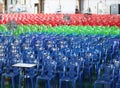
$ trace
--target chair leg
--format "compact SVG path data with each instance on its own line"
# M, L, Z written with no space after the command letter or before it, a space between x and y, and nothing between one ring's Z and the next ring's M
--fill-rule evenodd
M36 78L36 81L35 88L38 88L38 78Z
M66 88L69 88L69 82L66 82Z
M117 83L115 88L119 88L120 86L118 83Z
M79 81L80 83L80 88L82 88L82 78L78 79L81 81Z
M76 88L76 80L74 80L73 83L73 88Z
M3 88L4 84L4 76L2 76L1 79L1 88Z
M14 77L12 79L12 88L15 88Z
M14 80L16 83L15 84L15 88L16 88L17 85L18 87L19 81L19 76L16 76Z
M29 83L29 78L25 78L27 79L25 81L27 82L25 82L27 87L28 88L30 88L30 83L29 85L30 81Z
M104 88L104 84L101 84L101 88ZM109 88L109 87L108 86L108 88Z
M33 79L32 77L31 80L32 88L34 88L34 84Z
M90 78L89 79L90 83L92 81L91 72L91 68L89 68L89 70L88 74Z
M94 88L96 88L96 85L98 84L94 83Z
M108 88L111 88L111 84L108 84Z
M48 88L52 87L50 85L50 80L48 80L47 87Z
M22 78L20 75L19 80L19 88L21 88L21 84Z
M62 81L60 79L59 84L59 88L61 88L62 84Z

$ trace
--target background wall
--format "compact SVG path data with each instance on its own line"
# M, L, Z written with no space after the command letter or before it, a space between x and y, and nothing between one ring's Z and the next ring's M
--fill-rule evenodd
M44 5L44 13L56 13L59 8L59 0L45 0Z
M75 13L76 1L77 0L45 0L45 5L44 6L45 10L44 8L44 13L57 13L57 11L61 10L61 13Z
M75 13L76 5L76 0L61 0L61 12L64 13Z
M6 12L10 13L12 9L13 12L16 12L18 7L19 9L20 7L21 11L25 11L29 13L35 13L35 8L36 10L35 5L37 2L38 4L38 0L26 0L26 3L23 3L24 0L14 0L12 1L13 3L12 2L11 4L11 0L7 0L7 7L8 5L7 9L8 11ZM17 3L16 5L16 1L18 1Z
M100 7L99 9L107 10L105 11L106 15L108 13L110 13L110 5L113 4L118 4L119 3L120 5L120 0L85 0L81 0L81 12L85 12L89 6L91 8L91 12L96 14L97 13L99 12L98 9L98 5L100 1L102 1L103 4L101 9Z
M79 12L84 13L86 13L89 6L91 10L91 13L98 14L109 14L110 12L110 5L113 4L118 4L119 3L120 5L120 0L81 0L81 11ZM60 1L61 7L61 13L75 13L76 3L77 0L49 0L45 0L45 4L44 8L45 8L44 12L47 13L56 13L59 8L59 1ZM102 3L99 2L102 1Z
M38 0L26 0L26 8L27 12L31 13L35 13L35 6L34 8L35 3L38 3Z
M120 0L80 0L81 2L81 11L79 12L83 13L87 12L88 7L90 7L91 11L91 13L97 14L98 13L102 14L104 13L109 14L110 12L110 5L113 4L117 4L119 3L120 5ZM61 10L61 13L75 13L76 5L77 0L43 0L45 1L44 4L44 13L58 13L56 12ZM11 4L11 0L7 0L8 3L7 4L8 12L10 12L10 8L13 7L14 7L16 8L12 10L16 10L17 7L21 7L22 10L24 10L29 13L36 13L36 9L35 4L39 3L39 0L26 0L26 4L24 5L21 3L25 0L18 0L19 4L18 2L17 6L15 6L15 1L17 0L13 0L13 4ZM102 1L102 4L100 4L100 1Z

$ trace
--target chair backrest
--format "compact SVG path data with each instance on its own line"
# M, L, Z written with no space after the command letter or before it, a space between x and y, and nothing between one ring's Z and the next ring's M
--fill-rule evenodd
M22 62L22 55L23 54L19 53L15 52L17 53L12 53L10 57L9 55L9 60L11 65Z
M0 62L0 75L3 71L3 64L4 63Z
M33 66L33 68L27 68L25 69L25 73L29 75L30 76L34 76L36 74L36 70Z
M32 42L32 44L36 52L38 52L40 50L44 49L43 44L43 40L38 38L35 38Z
M70 62L70 63L64 66L63 77L65 77L74 78L78 76L79 70L79 66L77 62Z
M20 41L22 41L19 36L17 36L19 37L15 36L12 41L13 44L17 46L18 45L19 46L22 42Z
M33 49L29 49L31 50L27 50L24 55L25 59L24 57L25 60L25 63L37 63L37 61L35 53Z
M8 56L7 47L3 44L5 43L0 43L0 63L1 61L4 65L6 63L7 57Z
M12 68L13 73L15 74L19 74L19 69L17 68Z
M104 73L109 75L113 73L114 69L114 65L112 64L108 65L105 67L105 72Z
M57 63L55 61L51 60L48 61L43 64L45 65L42 65L42 69L41 76L49 76L49 77L55 74L56 72L56 67Z
M103 66L104 70L104 74L107 75L112 76L110 77L115 77L116 75L117 73L118 75L118 71L115 67L114 64L107 64Z
M116 73L115 75L115 68L113 64L106 64L108 65L103 64L99 67L98 72L98 79L100 79L102 75L106 75L104 76L108 75L107 76L115 77ZM101 72L105 71L104 72L104 73Z

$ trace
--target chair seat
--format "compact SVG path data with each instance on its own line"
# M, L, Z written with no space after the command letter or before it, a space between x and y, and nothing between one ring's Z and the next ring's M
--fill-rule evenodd
M14 77L20 74L18 73L19 74L15 74L11 72L11 73L6 74L8 73L1 74L3 75L1 76L13 77Z
M87 65L86 66L85 64L84 69L90 69L94 66L91 64Z
M32 75L28 74L24 75L25 78L33 78L37 76L37 74Z
M120 83L120 82L119 78L117 83Z
M107 84L111 82L108 80L98 80L94 82L96 83Z
M46 79L51 80L54 76L55 75L49 76L45 76L47 75L43 76L45 75L41 76L36 77L39 79L48 80Z
M109 84L112 82L113 82L114 79L111 77L103 77L105 78L101 78L95 81L95 83L106 84L110 83Z
M117 82L116 85L120 85L120 82Z
M77 80L79 78L77 77L72 78L68 77L63 77L59 79L62 81L70 81Z
M115 79L117 79L117 74L116 76L110 75L106 75L108 74L104 75L103 75L101 79L110 81L111 79L111 81Z

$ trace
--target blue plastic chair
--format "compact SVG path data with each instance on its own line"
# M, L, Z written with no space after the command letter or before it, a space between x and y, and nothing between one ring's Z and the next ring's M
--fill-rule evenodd
M90 83L92 80L92 72L94 68L94 63L92 62L93 58L92 53L87 52L86 54L85 52L85 56L83 58L85 59L84 64L83 70L85 70L83 72L85 76L87 74L89 78Z
M45 65L42 65L42 69L41 73L37 76L36 81L36 87L34 88L38 88L38 81L41 80L46 80L47 81L47 85L46 88L51 88L51 83L50 83L53 78L55 77L56 67L56 62L52 60L48 60L48 61L43 64ZM41 69L40 68L40 70L41 70Z
M2 61L0 59L0 77L2 75L3 71L3 67L4 65ZM1 86L1 85L0 84L0 86Z
M120 45L120 40L116 40L115 39L111 40L113 43L112 48L112 52L110 57L111 59L115 58L119 51Z
M19 76L19 88L23 87L22 86L21 81L22 83L22 78L25 78L24 83L26 84L22 85L26 88L26 87L29 88L35 88L35 79L37 75L36 69L34 67L32 68L27 68L29 69L26 68L24 73L26 74L22 74L22 72Z
M34 38L31 45L32 45L34 50L35 50L35 51L37 55L39 51L44 50L43 44L43 40L38 37L39 38Z
M79 76L79 67L78 63L70 62L68 63L70 64L65 65L63 68L63 74L61 78L59 80L59 88L62 88L62 83L63 81L68 82L72 82L72 84L73 88L76 88L76 82Z
M28 84L27 88L28 87L29 88L30 86L29 85L31 85L32 87L33 88L34 88L35 84L34 81L37 74L36 73L36 69L34 68L24 68L25 70L24 69L24 74L20 74L19 79L19 88L21 88L21 82L23 77L25 80L29 80L29 79L32 81L25 83ZM37 60L35 56L35 54L33 50L34 49L29 48L28 50L24 50L22 53L23 57L23 63L33 64L37 64ZM31 83L32 84L30 84L30 83Z
M119 69L118 80L116 84L116 88L120 88L120 71Z
M107 84L108 88L114 88L114 84L116 79L117 79L117 76L115 74L115 69L113 65L107 65L109 66L105 66L105 71L102 75L101 77L101 68L99 69L98 74L98 78L94 83L94 88L98 88L97 87L98 84L101 85L102 88L103 88L105 84L106 86Z
M81 57L79 58L78 58L77 62L79 65L79 74L78 78L79 76L78 80L79 78L80 88L82 88L83 85L82 82L84 74L83 75L84 71L84 64L85 60Z
M59 52L56 59L54 60L57 62L56 71L56 72L60 78L61 74L62 72L63 74L63 70L64 64L65 66L68 62L68 59L65 55L60 52Z
M15 84L17 84L16 78L18 78L19 75L19 69L18 68L11 68L11 65L9 65L7 64L8 66L7 65L5 70L4 73L2 74L2 76L1 76L1 88L3 88L3 86L5 82L5 80L4 81L5 77L8 77L11 78L12 81L12 88L16 88L16 85ZM17 80L18 80L18 79Z

